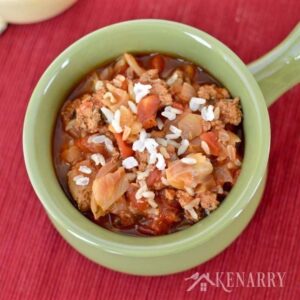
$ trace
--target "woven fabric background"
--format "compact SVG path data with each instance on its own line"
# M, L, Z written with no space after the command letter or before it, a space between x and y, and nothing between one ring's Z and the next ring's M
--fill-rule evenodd
M300 110L300 86L294 88L285 94L269 109L272 129L272 145L267 186L262 202L253 220L244 232L229 248L209 262L183 273L164 277L137 277L114 272L97 265L84 258L71 248L59 235L50 223L28 180L23 160L21 139L23 120L28 101L35 85L50 62L62 51L77 39L94 30L119 21L141 18L160 18L178 21L194 26L205 31L219 39L233 50L247 63L262 55L281 41L300 20L300 0L197 0L136 1L132 0L80 0L77 4L60 16L38 24L17 26L12 24L0 38L0 264L0 299L140 299L242 299L300 299ZM190 276L196 271L201 272L286 272L284 288L236 288L229 295L219 288L209 287L208 292L201 292L199 286L187 293L189 283L183 279Z

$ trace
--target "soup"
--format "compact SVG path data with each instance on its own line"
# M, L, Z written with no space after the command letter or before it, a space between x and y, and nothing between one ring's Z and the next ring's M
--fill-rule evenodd
M77 209L93 222L109 230L130 235L147 236L167 234L186 228L206 217L219 207L235 183L240 173L243 155L242 114L239 97L232 97L226 88L201 67L183 59L155 53L151 54L135 55L126 53L120 57L88 74L70 93L59 113L54 134L53 149L54 163L58 179L67 196Z

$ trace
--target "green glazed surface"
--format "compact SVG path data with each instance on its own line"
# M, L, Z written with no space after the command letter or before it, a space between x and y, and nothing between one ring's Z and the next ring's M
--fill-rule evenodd
M85 241L77 240L75 246L74 241L64 227L54 222L53 222L60 234L72 245L76 247L79 252L88 257L95 262L98 263L101 256L101 265L119 271L132 274L141 275L164 275L179 272L191 268L204 262L214 257L230 244L231 244L247 225L255 212L262 196L265 185L265 176L260 186L247 207L243 210L239 216L233 219L232 223L210 239L209 242L201 244L201 246L193 247L184 251L173 254L169 254L167 257L157 256L149 257L146 259L143 257L129 256L124 259L124 256L110 253L94 245L87 247Z
M274 49L259 59L250 64L248 67L255 77L263 93L268 106L272 104L282 94L292 87L300 83L300 22L283 42L282 42Z
M248 69L234 53L221 43L204 32L182 24L160 20L138 20L113 25L94 32L86 36L65 50L49 67L40 80L34 91L29 104L24 123L23 142L24 154L27 171L34 189L54 225L67 241L82 254L94 261L112 269L132 274L155 275L174 273L190 268L211 258L220 252L236 238L250 220L258 204L262 194L270 146L270 126L266 103L258 84ZM218 209L208 217L188 229L165 236L157 237L131 237L107 231L89 221L74 208L62 191L54 172L51 149L53 128L57 114L66 96L82 76L98 66L116 57L125 52L161 52L183 57L204 67L227 87L233 95L241 98L244 115L245 153L241 174L236 184L226 199Z

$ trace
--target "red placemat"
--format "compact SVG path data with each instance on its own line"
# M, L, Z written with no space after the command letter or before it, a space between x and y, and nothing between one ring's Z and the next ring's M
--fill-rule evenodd
M242 299L300 299L300 190L299 186L300 172L300 87L295 87L270 108L272 131L272 146L267 187L263 200L254 218L246 230L226 251L207 263L180 274L163 277L141 277L125 275L108 270L89 261L72 249L59 235L50 223L28 180L23 161L21 135L24 115L29 98L35 85L45 69L58 54L77 39L94 30L116 22L139 18L160 18L178 21L194 26L208 32L226 44L246 62L253 60L273 47L284 38L300 19L300 0L277 0L185 1L175 0L153 1L81 0L67 12L51 20L37 24L22 26L10 26L0 38L0 223L0 299L196 299L204 297L208 299L225 298ZM218 272L248 273L265 272L285 272L284 287L263 288L241 287L233 288L231 293L227 293L220 287L209 286L205 292L205 286L197 285L191 292L186 291L195 280L183 280L196 272L214 274Z

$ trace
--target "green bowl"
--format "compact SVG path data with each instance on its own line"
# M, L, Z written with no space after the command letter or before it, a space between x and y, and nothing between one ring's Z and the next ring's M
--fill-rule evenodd
M221 252L239 235L248 223L256 210L264 189L270 145L270 126L266 100L269 105L283 92L299 81L299 60L289 64L281 64L281 58L291 59L299 56L299 27L278 47L266 56L251 65L250 69L228 48L210 35L191 27L178 23L161 20L137 20L112 25L94 32L84 37L65 50L49 67L39 81L31 97L24 122L23 141L24 154L27 171L32 185L51 221L67 242L89 259L111 269L131 274L148 275L158 275L174 273L188 269L204 262ZM60 107L74 85L87 73L96 67L115 58L125 52L161 52L183 57L204 67L229 89L232 94L241 98L244 115L245 155L240 176L236 184L220 207L208 217L187 229L164 236L156 237L132 237L111 232L96 225L84 217L70 202L64 193L55 174L52 158L52 138L55 121ZM288 82L282 82L282 78L289 78ZM258 84L252 73L258 78Z

